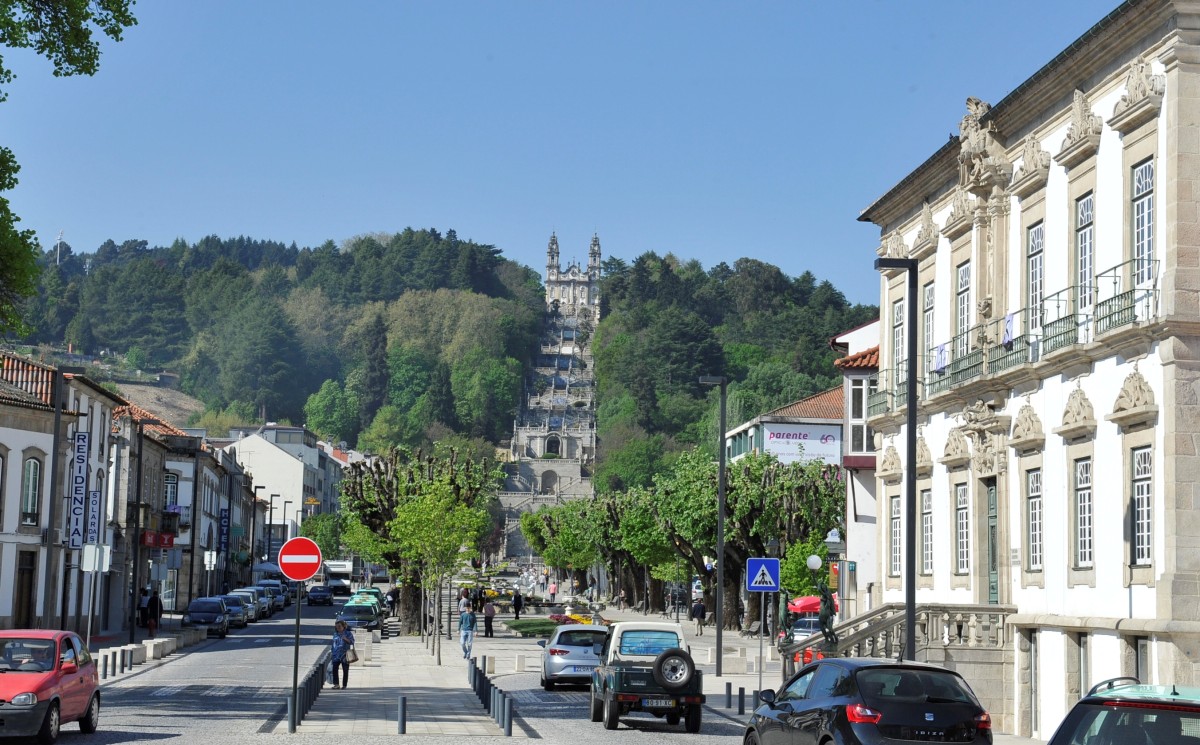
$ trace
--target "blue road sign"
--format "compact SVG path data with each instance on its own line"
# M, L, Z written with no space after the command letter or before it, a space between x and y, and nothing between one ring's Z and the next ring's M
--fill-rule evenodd
M746 591L751 592L778 592L780 588L780 560L776 558L748 558L746 570Z

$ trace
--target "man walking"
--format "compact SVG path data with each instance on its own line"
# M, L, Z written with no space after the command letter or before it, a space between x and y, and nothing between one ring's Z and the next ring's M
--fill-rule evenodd
M490 596L486 601L483 607L485 624L484 637L489 638L494 637L493 626L493 621L496 614L496 607Z
M703 630L705 622L706 610L702 597L698 597L692 607L690 615L695 621L695 629L697 637L703 635Z
M520 620L520 613L523 608L524 602L521 591L519 589L514 591L512 606L514 611L514 620Z

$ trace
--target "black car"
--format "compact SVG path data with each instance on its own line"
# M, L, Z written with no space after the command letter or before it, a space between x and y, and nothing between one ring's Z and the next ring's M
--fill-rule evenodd
M229 626L229 618L225 602L219 597L206 597L192 600L182 618L182 625L186 627L194 627L206 629L206 635L224 637L228 634Z
M1133 745L1191 745L1200 742L1200 688L1169 685L1142 685L1136 678L1124 677L1105 681L1094 686L1070 711L1049 741L1047 745L1065 745L1088 742L1118 743Z
M380 617L372 604L360 604L353 601L344 605L342 609L337 612L334 619L343 621L350 629L361 628L369 630L375 630L381 627Z
M316 585L308 588L307 599L307 604L311 606L321 604L333 606L333 594L330 588L325 585Z
M933 665L868 658L831 657L803 667L778 690L759 693L763 705L757 708L747 726L743 745L783 745L797 742L816 743L834 742L844 745L877 745L903 740L964 743L974 745L991 745L991 719L963 678L955 672Z

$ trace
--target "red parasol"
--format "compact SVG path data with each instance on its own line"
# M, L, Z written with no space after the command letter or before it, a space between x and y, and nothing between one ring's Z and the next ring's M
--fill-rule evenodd
M787 610L794 613L811 613L815 614L820 612L821 600L819 596L798 596L789 602L787 606ZM835 610L838 610L838 599L835 592L834 599Z

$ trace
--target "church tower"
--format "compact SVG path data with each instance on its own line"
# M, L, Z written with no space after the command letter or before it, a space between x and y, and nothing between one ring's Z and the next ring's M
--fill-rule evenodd
M541 338L533 369L528 370L523 402L517 417L509 450L504 489L499 496L506 513L504 556L512 561L534 561L534 557L519 530L520 514L573 499L595 498L592 477L596 454L594 361L590 341L599 317L601 251L598 236L592 236L586 267L574 261L562 268L557 237L552 233L547 247L546 290L546 314Z

